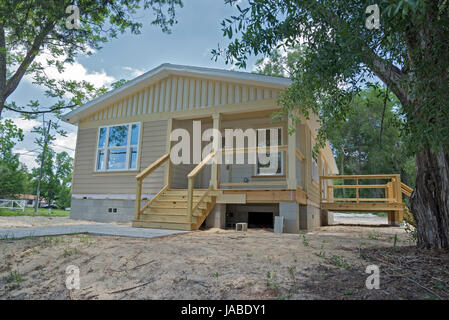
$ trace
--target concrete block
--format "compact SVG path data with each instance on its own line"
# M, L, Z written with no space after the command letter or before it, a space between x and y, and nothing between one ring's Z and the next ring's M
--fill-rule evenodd
M299 233L299 225L300 227L299 218L299 206L297 203L293 202L280 202L279 205L279 216L284 217L284 232L287 233Z
M334 222L334 217L333 212L331 212L327 210L321 210L321 226L328 226L333 224Z
M71 219L80 220L84 220L102 222L130 222L134 217L134 201L110 200L96 200L90 199L84 200L76 199L72 199L70 217ZM108 213L108 208L116 208L117 212Z
M284 229L284 216L275 216L274 229L274 233L280 234L283 233Z
M226 204L216 204L206 219L206 227L209 228L220 228L224 229L225 227L226 211Z

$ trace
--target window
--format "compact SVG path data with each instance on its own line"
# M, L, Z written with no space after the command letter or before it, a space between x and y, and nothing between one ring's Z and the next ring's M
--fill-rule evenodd
M95 171L130 170L137 169L137 165L140 123L131 123L133 124L128 124L104 127L99 128Z
M283 160L284 156L282 151L278 153L277 163L277 167L274 171L270 166L272 165L270 161L267 163L259 163L259 157L257 157L257 163L255 166L255 176L269 176L284 175L284 165ZM277 145L281 147L283 138L282 135L282 128L271 128L267 129L257 129L257 147L270 147L270 138L272 134L277 136ZM266 153L267 157L269 157L269 152ZM276 131L278 132L271 132Z

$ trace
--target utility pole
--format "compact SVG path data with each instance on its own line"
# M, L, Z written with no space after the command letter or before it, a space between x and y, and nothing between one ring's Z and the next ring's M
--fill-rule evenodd
M47 147L48 140L51 123L51 120L49 120L48 127L47 131L45 132L43 149L39 176L38 180L37 191L35 207L34 213L37 215L40 202L40 186L43 173L43 168L45 159L45 155ZM43 114L43 127L45 131L45 129L44 124L45 126L44 116Z

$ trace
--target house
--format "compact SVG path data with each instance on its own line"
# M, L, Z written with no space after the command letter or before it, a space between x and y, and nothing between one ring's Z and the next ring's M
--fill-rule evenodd
M311 155L319 123L316 115L295 124L292 119L272 120L272 113L278 110L277 96L291 84L289 79L249 73L169 64L164 64L148 72L65 115L64 120L78 126L72 188L71 218L101 221L132 222L132 226L190 230L199 228L204 222L207 227L231 227L240 222L248 222L249 226L272 227L275 215L284 217L284 232L297 233L301 230L309 230L329 223L333 216L326 210L322 210L321 198L331 193L330 183L321 183L320 176L331 176L337 174L338 170L328 142L316 158ZM270 156L268 163L252 156L261 150ZM292 134L288 134L288 126L297 128ZM238 142L238 133L243 134L243 144Z
M19 197L20 200L24 200L26 201L25 206L28 207L34 207L35 205L35 201L36 197L35 195L27 194L20 194Z

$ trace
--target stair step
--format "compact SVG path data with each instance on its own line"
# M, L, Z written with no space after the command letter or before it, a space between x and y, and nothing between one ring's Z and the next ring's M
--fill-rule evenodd
M176 215L156 214L145 214L141 216L141 220L144 221L158 223L188 223L188 219L186 215ZM191 220L192 223L197 223L197 217L193 216Z
M164 192L164 194L177 195L187 195L187 189L172 189ZM194 189L193 192L194 195L200 195L205 194L203 193L207 191L206 189Z
M187 195L183 196L179 195L167 195L163 194L165 195L161 195L161 197L157 199L160 200L179 201L187 201ZM202 195L197 195L199 196L194 195L192 199L194 203L195 202L198 202L202 197ZM212 200L210 196L206 196L202 201L211 202Z
M179 201L161 200L157 200L149 207L172 208L180 208L187 209L187 201ZM206 202L203 202L199 204L199 208L204 209L208 206ZM193 206L191 207L195 207L198 203L199 202L193 202Z
M134 227L148 228L161 229L182 230L192 230L192 226L195 224L189 223L172 223L152 222L139 220L139 221L134 220L131 225Z
M156 207L150 207L149 210L150 213L167 213L165 214L172 213L178 213L183 215L187 215L187 210L184 208L174 208ZM199 211L201 211L200 209Z

